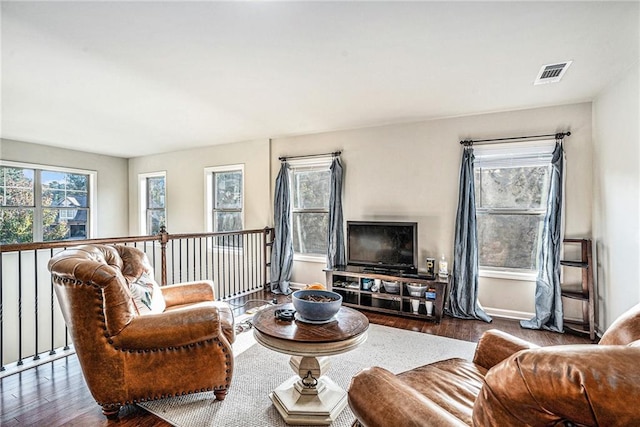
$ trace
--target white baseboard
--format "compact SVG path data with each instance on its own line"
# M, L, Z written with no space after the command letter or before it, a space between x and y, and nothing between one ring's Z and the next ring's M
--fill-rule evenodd
M524 312L518 311L493 308L488 307L484 309L487 314L493 317L497 317L504 318L522 320L527 320L531 319L535 317L535 313ZM565 320L581 321L581 319L566 318Z
M528 320L534 317L536 313L525 312L495 308L485 307L484 309L487 314L493 317L497 317L504 318L522 320Z

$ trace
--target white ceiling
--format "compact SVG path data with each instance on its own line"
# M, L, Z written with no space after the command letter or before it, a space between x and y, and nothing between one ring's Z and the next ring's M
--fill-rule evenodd
M169 2L56 2L2 1L2 138L129 157L216 144L480 113L589 101L639 60L639 2ZM574 61L559 84L532 85L542 65L568 60Z

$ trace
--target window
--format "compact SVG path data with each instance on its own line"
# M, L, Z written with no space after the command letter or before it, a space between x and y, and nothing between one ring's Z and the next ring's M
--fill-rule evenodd
M139 174L140 192L140 204L141 208L140 217L140 229L145 231L147 235L154 235L159 233L161 226L166 226L166 172L155 172L157 173Z
M546 210L551 168L550 163L555 141L534 141L533 143L503 144L492 146L481 146L473 150L476 158L474 165L476 210L478 229L479 263L481 270L498 272L534 274L537 267L541 231Z
M239 231L243 229L244 220L243 216L244 200L244 165L231 165L229 166L205 168L205 174L207 197L207 207L206 218L208 231L219 232ZM241 241L235 242L231 242L228 238L220 237L217 242L218 245L231 246L241 246Z
M95 172L46 167L9 162L1 162L0 167L0 243L4 244L77 239L86 239L90 237L92 194L91 189L95 180Z
M294 253L298 255L309 255L319 257L324 261L326 257L327 247L329 211L330 186L331 180L330 172L331 158L326 159L300 160L290 161L291 170L290 177L290 183L292 214Z

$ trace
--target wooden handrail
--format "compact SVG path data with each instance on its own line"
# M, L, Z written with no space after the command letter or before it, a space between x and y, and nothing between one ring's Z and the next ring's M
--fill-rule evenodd
M45 242L37 242L10 244L0 245L0 252L11 252L42 249L61 248L86 244L102 244L129 243L149 241L161 241L166 237L166 241L177 239L220 236L231 235L239 235L261 233L267 230L274 230L266 226L265 229L258 229L224 232L189 233L173 234L165 233L149 236L135 236L104 238L98 238L78 240L68 240Z
M138 237L127 237L105 238L101 238L77 240L70 240L46 242L37 242L0 245L0 252L14 252L44 249L63 248L86 244L105 244L128 243L159 240L159 236L140 236Z
M257 229L221 232L187 233L171 234L167 232L165 227L161 226L159 234L148 236L132 236L108 238L100 238L76 240L68 240L45 242L37 242L10 244L0 245L0 254L9 252L34 251L47 249L64 248L88 244L119 244L158 241L161 247L161 283L163 286L167 284L167 266L166 251L167 243L171 240L175 240L196 238L219 237L231 235L242 235L264 233L265 241L265 246L263 249L263 254L265 262L263 266L263 277L267 277L266 272L267 268L270 264L267 258L267 246L271 246L274 234L274 228L268 226L263 229Z

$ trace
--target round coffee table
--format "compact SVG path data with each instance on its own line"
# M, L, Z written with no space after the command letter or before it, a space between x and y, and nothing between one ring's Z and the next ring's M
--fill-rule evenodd
M322 324L310 324L298 320L286 321L276 319L274 314L276 309L293 308L291 303L267 308L257 313L253 318L254 334L256 341L269 349L292 356L289 364L297 374L276 388L269 396L277 409L287 424L330 425L347 405L346 391L325 375L330 366L328 356L344 353L357 347L366 340L369 323L367 317L353 309L342 307L333 321Z

